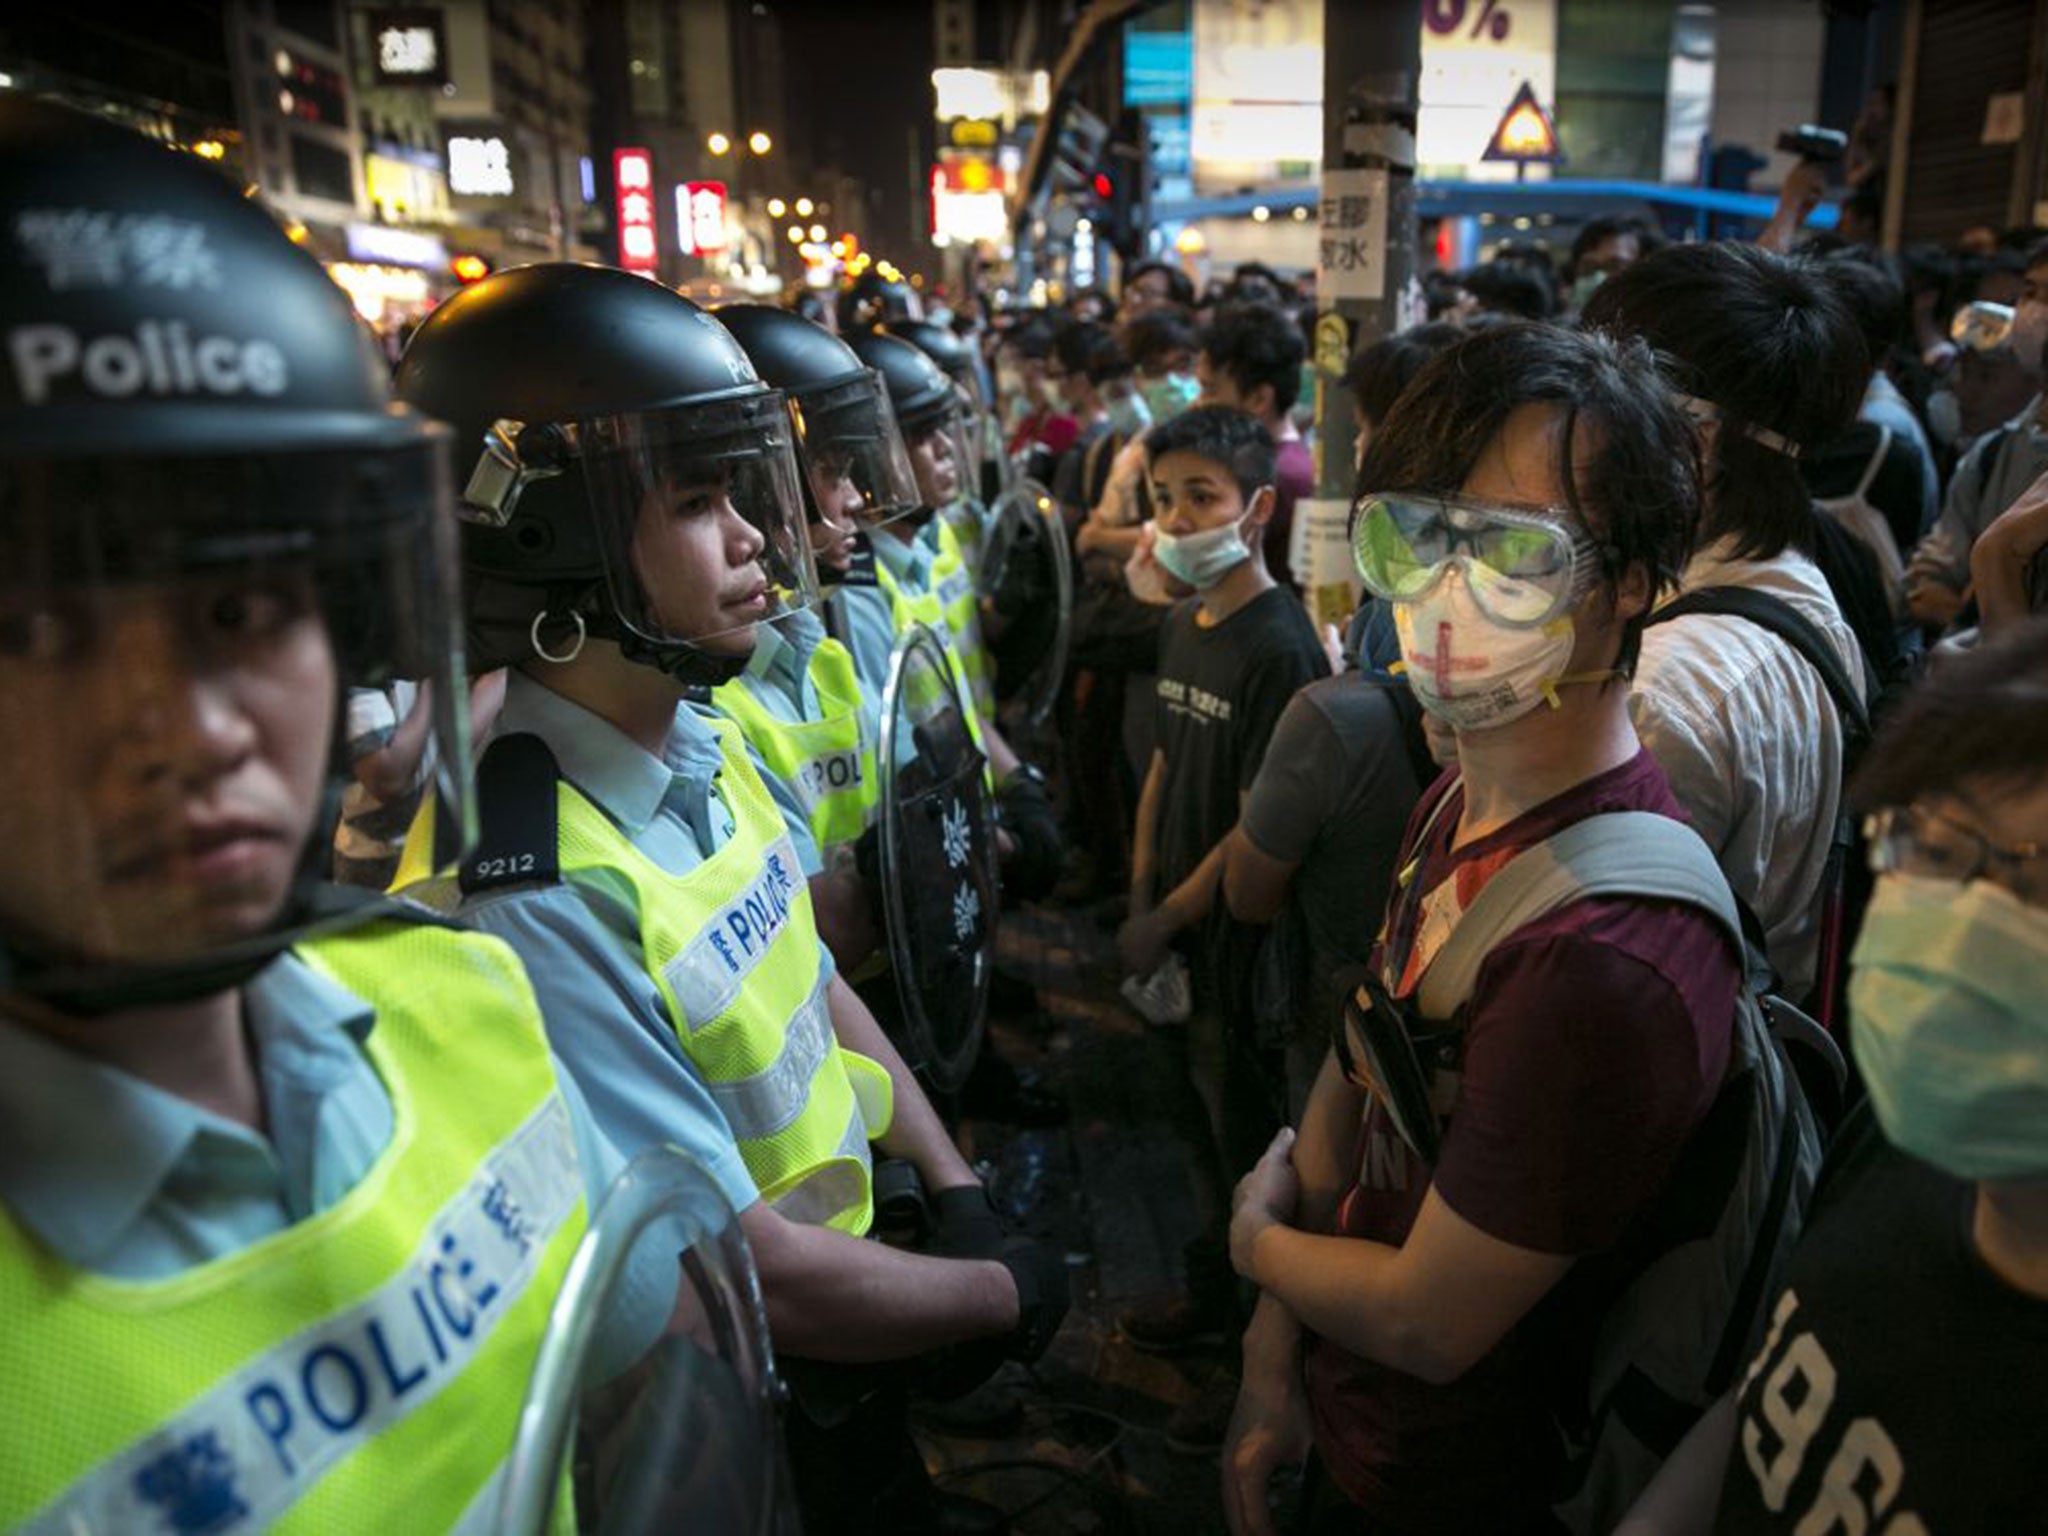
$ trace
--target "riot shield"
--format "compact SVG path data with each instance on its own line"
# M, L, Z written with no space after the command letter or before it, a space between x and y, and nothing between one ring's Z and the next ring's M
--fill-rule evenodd
M1025 479L1000 498L991 512L978 562L985 631L996 667L998 699L1020 701L1030 730L1042 727L1058 698L1071 640L1074 585L1067 531L1056 501L1038 481Z
M991 972L997 911L997 854L982 751L972 733L950 656L931 630L917 624L904 633L893 654L884 693L878 766L880 826L878 844L889 950L901 1003L905 1052L941 1089L949 1091L963 1082L979 1048Z
M594 1215L550 1313L507 1465L496 1531L513 1536L569 1531L617 1536L682 1530L738 1536L793 1536L799 1529L777 1422L778 1389L766 1317L752 1260L735 1214L703 1169L678 1151L662 1148L642 1153L614 1181Z

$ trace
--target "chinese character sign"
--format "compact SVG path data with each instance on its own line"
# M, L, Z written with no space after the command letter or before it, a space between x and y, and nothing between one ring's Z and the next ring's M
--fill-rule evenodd
M1323 174L1320 209L1317 293L1319 299L1377 299L1383 297L1389 178L1386 169L1329 169Z
M515 192L509 147L502 137L452 136L447 143L448 184L450 191L463 196L507 196Z
M648 274L654 273L658 265L653 193L651 155L645 148L623 148L615 151L616 220L619 245L619 265L627 270Z
M685 254L713 255L726 247L725 211L727 191L723 182L690 182L677 185L676 194L679 249Z

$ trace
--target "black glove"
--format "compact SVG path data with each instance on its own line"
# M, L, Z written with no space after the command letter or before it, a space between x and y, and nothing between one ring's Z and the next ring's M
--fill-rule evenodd
M1041 1357L1058 1331L1070 1305L1070 1282L1063 1256L1033 1239L1017 1235L1005 1240L995 1257L1009 1272L1017 1290L1020 1318L1008 1341L1008 1358L1027 1363Z
M878 933L882 930L886 908L880 862L880 822L878 817L864 829L854 843L854 860L856 872L862 884Z
M933 1226L925 1249L932 1255L953 1258L998 1258L1007 1237L985 1185L974 1184L941 1190L927 1198Z
M1015 850L1002 865L1002 882L1006 894L1020 901L1035 900L1050 893L1061 877L1063 849L1059 824L1043 784L1036 774L1021 770L1012 774L998 790L998 813L1001 826L1017 844Z

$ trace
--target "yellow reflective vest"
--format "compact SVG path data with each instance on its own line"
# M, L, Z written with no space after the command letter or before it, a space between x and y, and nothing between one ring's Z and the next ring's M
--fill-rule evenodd
M168 1278L134 1281L83 1273L60 1261L0 1209L0 1374L8 1405L7 1449L0 1456L0 1528L21 1532L237 1531L487 1531L494 1528L500 1479L549 1310L586 1223L583 1177L530 985L510 950L494 939L427 926L380 925L301 946L299 956L377 1010L365 1048L393 1098L393 1138L367 1174L337 1204L235 1253Z
M779 718L765 706L744 677L728 681L712 691L713 705L738 725L773 776L798 786L807 806L810 830L828 866L830 852L857 839L873 815L877 790L873 743L863 739L860 689L850 652L838 640L824 636L808 658L807 673L818 698L819 717L796 724Z

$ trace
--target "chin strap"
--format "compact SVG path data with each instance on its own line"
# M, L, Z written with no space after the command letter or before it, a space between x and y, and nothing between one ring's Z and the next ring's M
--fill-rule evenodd
M277 924L261 934L192 959L137 965L82 964L12 948L0 951L0 990L31 998L69 1016L89 1018L133 1008L184 1003L242 986L288 949L304 941L343 932L400 910L398 902L379 893L323 882L295 898Z
M1625 675L1617 667L1583 672L1565 674L1544 683L1541 690L1545 702L1554 710L1562 707L1556 690L1561 687L1575 684L1604 683L1621 678Z
M726 657L714 655L688 643L656 644L636 635L622 634L617 641L622 656L631 662L652 667L687 687L714 688L738 677L747 669L751 656Z

